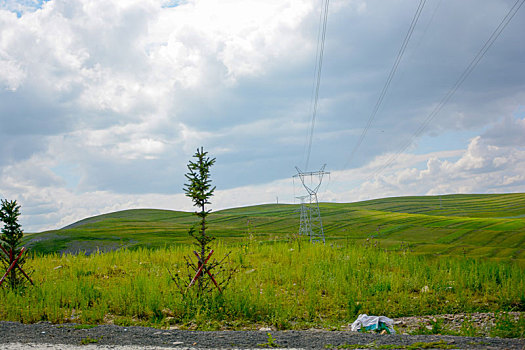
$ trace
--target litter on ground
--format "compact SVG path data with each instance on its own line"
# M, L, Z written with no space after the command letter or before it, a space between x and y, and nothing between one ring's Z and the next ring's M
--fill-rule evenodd
M371 316L364 314L360 314L356 320L352 323L351 328L352 331L358 331L362 332L369 331L374 331L379 332L386 331L386 333L392 334L396 333L393 327L393 320L385 316Z

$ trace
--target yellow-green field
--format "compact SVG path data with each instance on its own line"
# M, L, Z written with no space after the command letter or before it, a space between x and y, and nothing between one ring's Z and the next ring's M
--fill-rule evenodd
M458 195L390 198L354 203L321 203L321 211L327 242L360 243L373 238L381 247L392 250L408 249L415 253L490 258L496 260L513 260L525 264L525 193L490 195ZM126 247L130 248L143 247L157 248L189 243L188 229L196 220L191 213L149 209L116 212L86 219L65 229L25 235L27 242L35 253L93 251L98 249L105 251ZM297 205L262 205L211 212L209 223L209 233L217 237L225 243L235 243L252 236L259 240L286 241L299 229L299 214Z

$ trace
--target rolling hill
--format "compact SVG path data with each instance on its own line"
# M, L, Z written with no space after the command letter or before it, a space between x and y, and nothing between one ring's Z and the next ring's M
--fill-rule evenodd
M380 247L393 250L408 250L421 254L462 255L495 259L525 261L525 193L507 194L422 196L386 198L353 203L321 203L320 205L327 243L363 244L367 239ZM70 253L114 250L123 247L130 248L144 246L153 248L176 244L189 244L191 240L187 233L189 228L196 220L192 213L165 210L145 209L131 209L87 218L60 229L38 233L26 234L26 245L37 253ZM242 242L249 239L265 242L289 240L292 233L298 231L299 219L298 205L268 204L211 212L208 226L211 234L226 242Z

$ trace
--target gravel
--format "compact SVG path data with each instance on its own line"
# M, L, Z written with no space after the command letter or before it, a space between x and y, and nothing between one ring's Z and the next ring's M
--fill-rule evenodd
M269 345L268 331L199 331L165 330L143 327L123 327L112 325L102 325L87 329L75 324L54 325L46 322L28 325L15 322L0 321L0 349L27 349L32 348L55 349L115 349L119 350L176 348L183 349L259 349ZM426 343L443 342L459 349L525 349L525 339L481 338L432 335L367 334L344 331L304 330L306 331L270 331L277 348L324 349L330 346L341 347L359 344L365 347L373 343L377 347L384 345L398 346L402 348L418 342ZM55 348L50 344L56 344Z
M458 333L463 326L471 325L475 330L476 334L470 334L473 335L487 337L491 334L491 330L497 322L498 315L494 313L470 313L468 314L462 313L456 314L447 314L423 316L404 317L396 318L394 323L397 330L401 333L412 333L422 328L432 329L432 325L436 323L440 324L440 327L447 330ZM521 312L505 312L506 316L515 323L518 323L519 318L525 315Z

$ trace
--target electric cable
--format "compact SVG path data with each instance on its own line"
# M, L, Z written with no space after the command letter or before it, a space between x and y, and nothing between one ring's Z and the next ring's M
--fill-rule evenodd
M323 7L319 13L319 23L318 27L317 40L315 62L313 73L311 93L310 100L310 107L307 115L312 115L316 88L316 83L317 71L319 59L319 50L322 33L322 26L324 15L324 9ZM309 145L309 136L311 131L311 127L306 129L306 139L303 151L303 160L306 160L306 156Z
M386 81L371 114L368 118L366 125L361 134L348 159L343 168L347 168L362 143L376 116L380 108L391 83L406 49L426 2L426 0L421 0L414 15L408 31L406 35Z
M374 177L380 174L396 160L398 156L406 150L413 142L416 137L420 136L430 123L444 107L475 68L483 57L510 22L522 6L525 0L517 0L497 27L473 59L462 73L458 79L448 92L444 96L439 103L426 118L407 141L403 143L397 152L382 166L374 173Z
M420 47L429 29L432 24L439 9L443 1L444 0L439 0L439 1L436 5L432 11L430 18L428 22L422 31L422 33L419 40L418 41L414 46L414 50Z
M323 9L321 13L322 21L322 25L320 22L320 30L318 34L318 51L316 55L316 68L314 80L316 85L313 94L313 102L311 124L308 136L307 137L306 155L305 166L305 171L307 171L309 163L311 152L313 136L318 105L318 101L320 86L322 68L324 52L324 47L326 35L327 20L328 14L329 0L325 0Z

